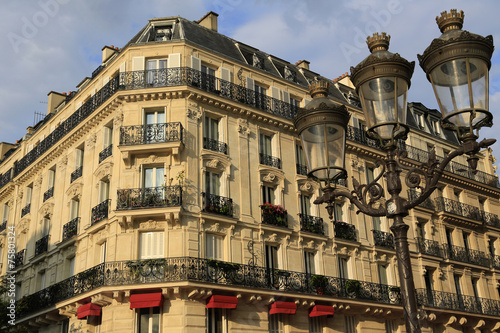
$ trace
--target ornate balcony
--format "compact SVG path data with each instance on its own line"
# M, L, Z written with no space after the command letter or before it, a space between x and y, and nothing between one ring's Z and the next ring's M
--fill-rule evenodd
M421 306L444 309L480 314L495 316L500 316L500 301L472 296L461 295L453 293L423 289L417 289L417 303Z
M46 235L35 242L35 257L36 257L48 251L48 245L49 235Z
M302 175L307 176L308 170L306 165L298 164L297 162L296 167L296 171L298 175Z
M53 197L54 191L54 187L52 187L46 191L43 196L43 202L44 202L49 199Z
M111 201L112 200L108 199L103 201L96 206L92 208L91 215L91 226L92 226L101 221L107 218L108 218L109 206Z
M461 202L441 197L435 199L435 202L437 211L441 211L449 213L474 220L479 222L483 222L483 215L478 207L473 206L461 203Z
M226 143L222 142L212 139L204 137L203 140L203 148L206 149L228 155L228 146Z
M12 168L0 176L0 188L1 188L6 185L6 184L12 180Z
M357 241L357 235L355 226L347 223L339 221L335 221L334 224L335 234L335 238L347 240L352 241Z
M204 212L213 213L231 217L233 216L233 203L232 199L216 195L206 193L202 192L203 204L202 202Z
M445 258L466 263L478 265L486 267L489 267L491 263L491 258L485 253L481 251L469 249L463 247L446 244L443 244L443 250L445 254Z
M126 210L150 208L182 206L182 187L178 185L174 186L164 186L149 188L123 189L117 190L117 210Z
M267 155L260 153L259 154L259 160L260 164L261 164L281 169L281 161L279 158L268 155Z
M350 140L370 147L378 149L381 149L379 143L375 140L368 138L365 131L362 130L348 125L346 133L346 138Z
M500 228L500 219L498 216L498 215L482 211L480 211L482 216L482 219L486 225L498 228Z
M78 225L81 217L77 217L64 225L63 228L63 234L62 241L65 241L77 235L78 231Z
M83 166L81 166L76 169L76 170L71 173L70 181L71 183L75 181L77 179L81 177L83 173Z
M301 231L304 231L313 233L321 235L324 235L324 223L322 218L308 215L300 213L299 215Z
M14 262L14 266L16 267L20 266L24 264L25 251L27 251L24 249L22 250L17 252L15 256Z
M30 213L31 204L27 204L23 209L22 207L21 213L21 217L22 217L28 214L29 213Z
M416 242L418 249L420 253L437 257L439 257L443 258L443 254L441 245L436 241L420 238L416 238Z
M378 230L373 230L374 240L375 246L385 247L387 248L394 249L395 247L393 234L389 232L385 232Z
M0 232L4 232L2 231L6 230L7 226L7 221L3 221L0 225Z
M419 207L423 207L428 209L435 210L435 205L433 201L429 198L428 198L423 201L423 202L419 204ZM420 193L415 190L411 189L409 190L408 191L408 198L409 200L413 200L417 199L420 195Z
M127 126L122 126L120 129L120 145L125 146L154 144L172 142L183 142L183 125L179 122L174 122L172 123L165 123L151 124Z
M186 257L175 258L105 262L23 298L15 303L20 318L43 310L65 300L93 290L102 286L142 285L172 282L189 281L242 287L256 289L320 295L337 298L362 300L368 302L400 305L401 299L399 287L361 281L343 279L335 277L308 274L291 271L269 269L264 267L225 262L215 260Z
M266 203L262 205L261 204L262 222L264 224L274 225L288 228L287 212L282 206Z
M112 155L112 150L113 146L111 145L110 145L105 148L99 153L99 164L105 160L107 158Z

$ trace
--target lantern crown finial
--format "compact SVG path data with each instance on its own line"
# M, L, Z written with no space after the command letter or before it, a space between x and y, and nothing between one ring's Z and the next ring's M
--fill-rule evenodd
M390 35L387 35L387 33L383 32L380 34L375 32L372 36L368 36L366 41L368 46L371 53L373 53L377 51L387 51L389 48L390 39Z
M441 32L443 33L450 30L459 30L462 28L465 14L462 10L458 11L455 9L451 9L450 12L445 11L441 12L441 16L436 16L436 21L438 25Z
M328 81L324 80L320 80L312 82L309 88L309 94L310 94L312 98L316 98L327 97L328 95L329 85Z

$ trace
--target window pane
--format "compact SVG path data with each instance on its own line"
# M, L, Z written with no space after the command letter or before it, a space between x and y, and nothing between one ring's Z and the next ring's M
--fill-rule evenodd
M155 171L151 168L147 168L145 169L144 170L144 187L148 188L149 187L153 187L153 171Z
M155 187L158 187L163 185L164 183L164 168L156 168L156 178Z

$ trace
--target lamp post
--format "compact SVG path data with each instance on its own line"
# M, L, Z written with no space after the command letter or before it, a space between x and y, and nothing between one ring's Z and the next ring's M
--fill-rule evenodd
M407 92L414 67L414 62L410 63L399 55L388 52L390 36L383 33L368 37L367 41L371 54L355 67L351 67L351 78L360 97L367 124L367 135L379 142L387 157L377 162L382 168L379 176L368 185L360 185L353 177L353 192L336 187L338 180L347 177L345 166L345 136L349 115L345 106L339 106L327 99L328 85L324 82L311 83L310 92L313 100L298 112L294 122L302 142L309 170L308 176L325 184L322 188L323 195L316 200L316 204L325 203L331 220L336 197L347 197L362 213L372 216L385 216L393 220L390 230L394 233L403 308L407 332L420 332L418 313L407 235L409 227L403 220L410 210L428 198L435 189L447 164L455 157L466 154L471 168L475 172L478 158L474 155L494 143L494 138L477 142L479 128L492 125L492 116L488 109L488 73L493 47L492 36L484 37L461 30L464 14L451 9L450 13L444 12L436 19L443 34L432 42L419 59L422 66L432 84L443 116L442 127L455 130L462 145L438 164L434 150L430 153L428 162L417 168L411 168L400 164L399 159L407 152L398 150L398 142L406 139L409 129L406 123ZM405 182L410 189L420 188L420 196L410 201L400 196L402 190L401 177L402 170L406 171ZM389 197L385 198L384 188L377 182L384 176Z

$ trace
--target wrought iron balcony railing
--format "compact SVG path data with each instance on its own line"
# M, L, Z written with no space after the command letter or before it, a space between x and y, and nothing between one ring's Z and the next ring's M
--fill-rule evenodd
M282 206L266 203L261 205L262 223L265 224L274 225L284 227L288 227L288 216L287 211Z
M18 251L15 256L14 262L14 266L16 267L20 266L24 264L25 251L27 251L24 249L19 251Z
M500 301L478 297L462 295L452 293L433 290L421 289L417 289L417 302L419 306L424 306L436 308L460 311L464 312L496 316L500 316Z
M0 225L0 232L1 232L5 230L6 230L7 226L7 221L3 221Z
M76 169L76 170L71 173L70 181L71 183L73 182L77 179L81 177L82 177L83 171L83 166L81 166Z
M352 126L347 126L346 138L350 140L370 147L378 149L381 149L379 143L375 140L369 138L366 134L366 132L360 129L356 128Z
M233 217L233 202L231 198L224 197L216 195L206 193L202 192L203 203L203 211L210 213L213 213Z
M420 253L434 256L444 258L441 245L436 241L427 239L420 238L416 238L416 242L418 249Z
M392 233L378 230L373 230L374 240L375 246L379 246L388 248L393 249L395 248L394 237Z
M30 203L28 204L23 208L22 207L21 213L21 217L22 217L28 214L29 213L30 213L31 204Z
M482 211L480 211L482 215L482 219L486 225L491 226L498 228L500 228L500 219L498 215Z
M483 222L483 215L478 207L476 207L453 200L446 198L441 197L435 199L435 202L437 211L441 211L446 212L481 222Z
M432 199L428 198L423 201L423 202L419 204L419 207L423 207L428 209L435 210L435 205ZM409 200L413 200L417 199L420 195L420 193L413 189L409 189L411 190L408 190L408 198Z
M222 153L227 155L228 153L228 146L226 143L218 141L217 140L204 137L203 140L203 148L206 149L213 151Z
M302 175L307 176L308 172L307 166L306 165L298 164L297 162L296 167L296 171L298 175Z
M445 254L445 258L452 260L478 265L486 267L489 267L491 263L491 258L485 253L481 251L469 249L463 247L446 244L443 244L443 251Z
M492 259L492 266L496 269L500 269L500 256L496 255L494 255Z
M43 202L44 202L49 199L53 197L54 191L54 187L52 187L46 191L43 196Z
M44 236L35 242L35 257L36 257L48 251L48 245L49 235L45 235L47 236Z
M106 199L100 203L96 206L92 208L91 215L91 226L109 217L108 216L109 208L111 200L110 199Z
M324 235L324 223L322 218L299 213L299 215L301 231L305 231L318 234L320 235Z
M120 145L126 146L133 145L139 145L160 143L173 142L183 142L183 125L179 122L173 122L171 123L163 123L139 125L127 126L122 126L120 129Z
M0 176L0 188L1 188L6 185L6 184L12 180L12 168Z
M352 241L357 241L357 235L355 226L347 223L339 221L335 221L334 224L335 234L335 238L337 238Z
M23 317L48 308L62 301L93 290L102 286L112 286L170 282L191 281L269 290L284 292L302 293L316 295L318 294L337 298L354 299L377 303L400 305L401 299L399 287L361 281L289 271L219 261L215 260L186 257L174 258L108 262L100 264L30 295L21 298L16 304L19 317Z
M99 153L99 164L105 160L107 158L112 155L112 151L113 145L110 145L105 148Z
M268 155L261 153L259 153L259 160L260 164L261 164L281 169L281 161L279 158Z
M126 210L135 209L152 208L165 207L182 206L182 187L178 185L173 186L164 186L148 188L122 189L117 190L117 210Z
M64 225L63 228L63 234L62 241L65 241L77 235L78 231L78 225L81 217L77 217L72 220Z

